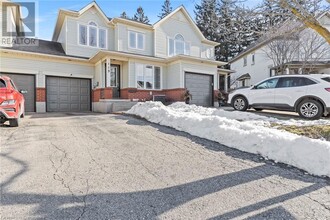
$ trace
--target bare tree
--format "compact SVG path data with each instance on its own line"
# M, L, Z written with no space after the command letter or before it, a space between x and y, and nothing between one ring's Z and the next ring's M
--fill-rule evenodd
M299 40L299 49L298 58L302 65L301 64L301 69L306 73L311 73L315 69L317 64L319 64L323 61L326 61L330 59L330 46L326 41L324 38L320 37L320 35L310 30L306 30L300 35Z
M330 44L330 31L321 25L315 16L315 12L319 11L318 4L316 4L312 1L310 1L310 4L307 4L307 7L302 4L301 5L301 1L295 0L271 0L277 3L283 8L287 9L297 18L307 26L315 31L320 35ZM317 8L312 8L315 7Z
M317 64L330 58L330 45L318 34L307 28L300 31L298 27L296 32L288 34L288 33L285 29L279 30L285 32L280 36L277 35L270 40L266 45L264 51L267 57L273 61L273 64L276 68L277 74L284 74L285 72L286 64L296 62L299 66L300 72L306 73L310 73L314 71ZM287 29L291 29L293 27L288 25Z

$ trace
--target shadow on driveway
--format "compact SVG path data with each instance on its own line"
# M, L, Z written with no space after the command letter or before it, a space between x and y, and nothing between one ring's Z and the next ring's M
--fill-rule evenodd
M260 162L259 166L195 181L170 187L143 191L115 193L89 193L88 177L86 177L86 190L85 195L59 195L9 192L7 189L20 175L28 175L28 163L14 158L7 154L0 154L0 157L7 159L20 166L21 168L18 172L1 183L1 206L34 206L33 216L49 219L154 219L167 212L196 199L240 185L266 178L272 176L279 176L286 179L292 179L311 184L309 186L278 196L261 201L226 213L221 213L213 219L230 219L271 206L278 206L256 216L257 219L263 216L285 216L290 219L291 214L280 205L286 201L312 192L320 189L330 184L329 180L305 175L295 169L290 169L279 166L272 166L270 162L266 163L257 155L250 154L226 147L215 142L195 137L183 132L179 132L174 129L154 124L143 120L125 116L115 116L116 119L122 120L126 120L128 125L152 126L162 132L171 135L179 135L199 144L209 150L216 151L221 151L232 157ZM221 199L219 199L219 205L221 205Z

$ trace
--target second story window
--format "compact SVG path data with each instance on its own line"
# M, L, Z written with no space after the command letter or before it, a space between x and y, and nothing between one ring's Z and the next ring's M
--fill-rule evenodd
M252 54L252 59L251 57L252 61L251 59L252 62L252 65L256 64L255 63L255 54Z
M135 32L133 31L129 31L129 48L133 49L144 50L144 43L145 35L142 33Z
M173 56L182 54L186 55L190 55L190 43L186 42L181 34L178 34L174 37L176 38L169 38L168 47L168 54L169 56Z
M107 32L106 29L103 29L99 27L98 26L95 22L89 22L88 25L79 24L79 37L78 35L79 40L78 41L80 45L103 48L103 49L107 48L106 40L107 36Z
M246 55L243 59L243 66L246 66L247 64L247 59Z

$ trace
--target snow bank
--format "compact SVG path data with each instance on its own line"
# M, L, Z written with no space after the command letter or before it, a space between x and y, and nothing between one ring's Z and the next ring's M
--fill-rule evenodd
M193 112L198 113L204 115L214 115L242 121L249 121L255 124L265 125L269 125L270 123L274 123L282 125L308 126L317 125L330 125L330 120L325 120L323 119L311 121L290 119L291 120L282 120L272 117L268 117L259 115L254 113L234 111L232 112L214 108L207 108L199 106L193 105L187 105L182 102L177 102L169 106L169 107L177 110L183 112Z
M312 174L330 176L330 142L319 140L314 140L309 138L296 135L288 132L266 127L252 123L248 121L239 121L235 119L252 118L259 117L259 120L266 120L264 116L256 116L250 113L238 113L230 114L221 110L186 105L181 103L174 104L168 107L159 102L148 102L144 103L139 103L132 107L127 113L139 116L146 119L151 122L175 128L180 131L184 131L196 136L218 142L227 146L251 153L259 154L267 158L294 166L305 170Z

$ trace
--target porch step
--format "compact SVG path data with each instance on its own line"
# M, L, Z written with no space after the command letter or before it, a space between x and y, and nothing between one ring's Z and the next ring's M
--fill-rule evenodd
M107 99L103 99L96 103L93 103L93 110L94 112L103 113L111 113L127 111L128 110L136 104L138 102L127 100L119 100Z

